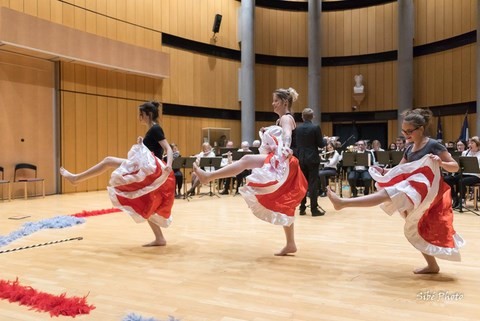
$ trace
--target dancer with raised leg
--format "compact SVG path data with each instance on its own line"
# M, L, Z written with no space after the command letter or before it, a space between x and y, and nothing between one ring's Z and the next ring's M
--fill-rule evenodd
M90 178L95 177L110 169L116 168L112 173L108 188L110 199L115 206L130 214L135 221L140 222L147 220L155 236L155 240L143 246L166 246L166 240L160 227L168 227L172 221L171 212L175 196L175 178L172 171L173 153L162 129L157 122L159 115L159 102L147 102L139 106L139 120L147 126L148 130L143 139L139 137L129 152L127 159L109 156L105 158L100 162L82 173L74 174L61 167L60 174L72 184L77 184ZM166 154L166 164L161 160L165 150Z
M451 203L450 188L443 180L441 168L452 173L458 171L459 166L444 146L427 136L427 131L432 115L430 110L417 108L404 113L404 119L402 123L402 131L408 144L402 160L399 165L391 169L384 169L373 165L369 170L371 175L375 179L378 192L363 197L344 199L337 196L332 190L328 189L328 196L337 211L348 207L369 207L381 204L381 208L390 215L398 211L405 219L404 233L410 243L422 253L428 266L412 271L416 274L438 273L440 270L435 257L459 262L460 258L459 248L463 246L465 242L453 229L453 213Z
M284 230L286 241L285 247L274 255L281 256L291 254L297 251L294 235L294 217L295 207L299 205L307 189L307 182L299 167L298 159L292 156L292 149L295 149L295 129L296 125L292 113L292 106L299 96L294 88L285 89L279 88L274 91L272 105L274 112L279 116L276 126L261 130L260 136L265 140L262 144L263 155L246 155L238 162L221 169L217 172L212 173L211 179L234 176L246 169L255 169L250 176L247 176L247 184L241 188L240 192L256 216L273 224L282 225ZM265 136L262 132L269 132ZM208 179L204 176L204 180Z
M238 190L254 214L259 218L270 223L284 226L286 245L274 255L281 256L295 253L297 248L295 243L293 225L295 214L295 209L300 203L306 193L307 183L300 169L297 159L291 155L291 150L283 147L282 130L280 126L269 126L259 133L263 142L259 149L260 154L242 156L240 160L215 171L206 172L199 168L198 164L194 164L194 171L200 181L205 184L216 179L235 176L247 169L252 169L252 173L246 177L246 184Z

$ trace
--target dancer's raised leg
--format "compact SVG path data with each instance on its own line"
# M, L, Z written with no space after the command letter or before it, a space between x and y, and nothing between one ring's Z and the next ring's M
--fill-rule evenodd
M114 157L108 156L102 160L102 161L83 172L78 174L71 173L61 166L60 170L60 174L71 183L75 185L90 178L97 176L101 174L109 169L119 167L125 159L121 158Z
M297 249L294 238L294 225L293 223L289 226L283 226L286 239L286 244L284 248L278 252L273 255L277 256L283 256L294 253L298 250Z
M206 172L201 169L195 162L193 168L194 172L197 176L202 184L206 184L213 180L223 178L229 177L233 177L242 172L246 169L250 169L262 167L267 156L268 155L262 154L258 155L246 155L239 160L231 164L214 171L210 172Z
M165 246L167 242L163 235L161 228L156 224L151 222L152 221L148 221L148 223L150 226L155 236L155 240L149 243L143 245L144 247L161 246Z
M387 192L384 190L371 194L360 197L352 198L341 198L334 192L328 187L327 190L327 195L336 210L340 210L346 207L369 207L377 205L389 200L390 198Z

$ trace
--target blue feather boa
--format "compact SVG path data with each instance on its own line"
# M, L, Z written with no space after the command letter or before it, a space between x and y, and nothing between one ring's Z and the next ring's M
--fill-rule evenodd
M55 229L69 227L76 225L85 223L85 219L71 216L57 216L52 218L42 220L35 222L28 222L22 225L20 229L10 233L10 234L4 236L0 236L0 247L7 245L12 242L16 240L34 233L40 230L45 229Z
M121 320L124 321L163 321L153 318L145 318L141 316L134 313L130 313ZM169 316L168 320L164 320L167 321L180 321L180 320L173 317L174 316Z

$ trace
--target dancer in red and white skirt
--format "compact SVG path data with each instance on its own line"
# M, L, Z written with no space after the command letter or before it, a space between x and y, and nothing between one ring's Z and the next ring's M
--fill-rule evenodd
M161 127L157 123L159 115L159 102L147 102L139 106L139 120L147 126L148 130L143 140L140 136L129 152L127 159L108 156L99 163L79 174L74 174L61 167L60 171L61 175L73 184L77 184L88 179L99 175L112 168L116 168L112 173L108 188L110 198L114 206L130 214L135 221L140 222L147 220L155 236L155 240L143 246L166 246L166 240L160 227L168 227L172 221L171 212L175 196L175 180L172 169L173 153ZM161 160L165 150L167 157L166 164Z
M298 206L306 193L307 182L300 169L297 159L291 155L291 150L285 147L282 139L283 129L278 126L269 126L259 133L263 144L259 147L260 155L246 155L236 162L213 172L206 172L200 169L197 164L194 164L194 171L202 183L207 183L215 179L235 176L247 169L252 169L252 174L246 177L247 184L238 189L255 216L267 222L285 227L286 246L274 255L285 255L293 253L297 250L293 234L293 225L296 205Z
M427 263L426 267L413 270L415 274L438 273L440 269L435 258L459 261L460 257L459 248L465 244L464 240L455 231L453 227L453 215L450 188L443 180L441 168L452 173L458 171L459 167L445 147L436 141L425 135L432 115L431 111L424 109L414 109L405 113L402 125L402 131L409 145L405 150L404 157L398 166L391 169L384 169L377 167L371 167L369 171L371 175L376 181L378 192L362 197L346 199L340 198L329 189L328 196L337 210L349 207L368 207L382 204L381 208L390 215L398 211L405 219L404 234L409 242L422 253Z

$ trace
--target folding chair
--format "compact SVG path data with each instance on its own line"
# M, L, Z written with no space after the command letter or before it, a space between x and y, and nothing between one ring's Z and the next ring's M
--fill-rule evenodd
M28 184L33 183L35 187L35 195L36 193L36 188L37 182L42 182L42 196L45 197L45 182L44 178L37 178L37 166L32 164L26 163L20 163L15 165L14 178L14 183L22 183L24 186L24 198L27 199L28 193Z
M8 190L8 198L9 202L11 199L11 187L10 180L5 180L4 177L4 168L0 166L1 179L0 180L0 185L2 185L2 190L1 192L2 200L4 199L3 196L4 194L3 189L3 185L6 184L7 184Z

